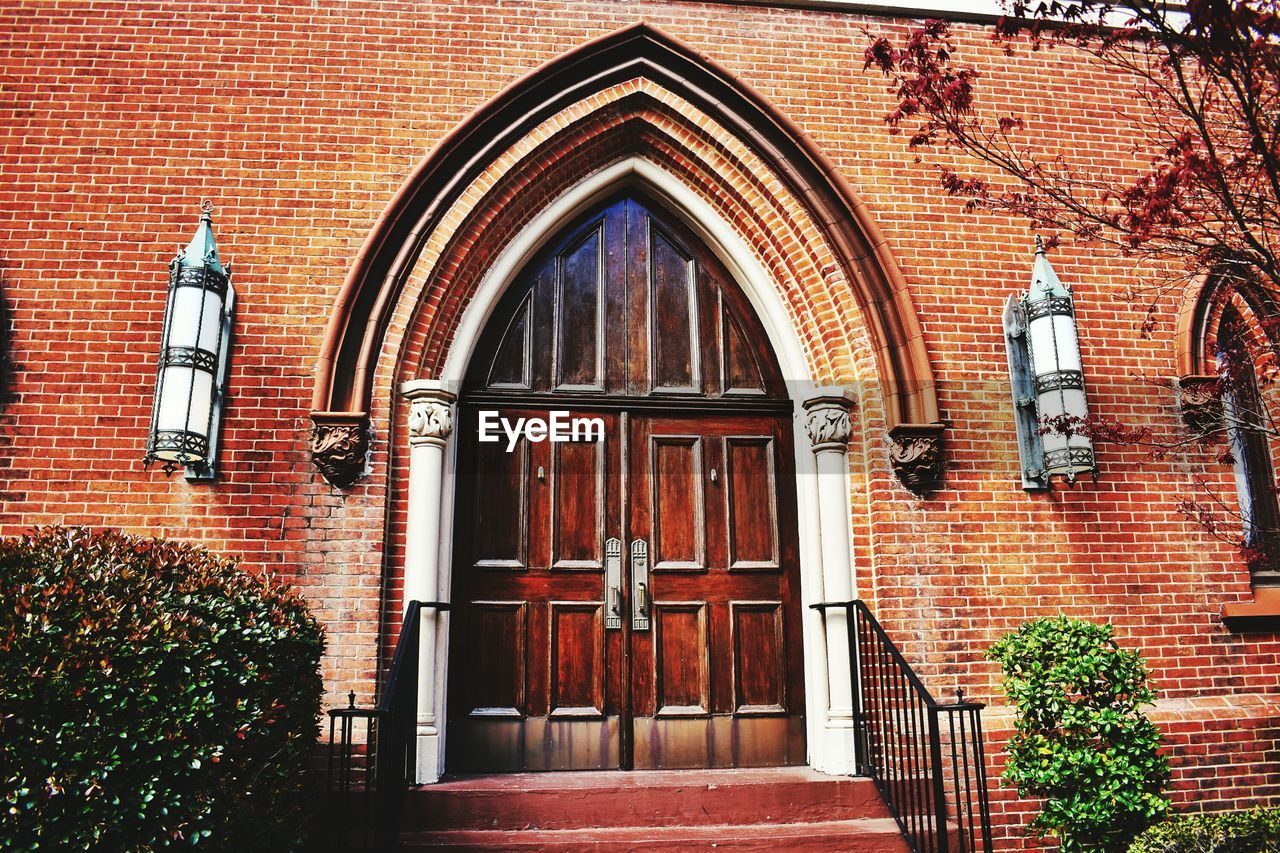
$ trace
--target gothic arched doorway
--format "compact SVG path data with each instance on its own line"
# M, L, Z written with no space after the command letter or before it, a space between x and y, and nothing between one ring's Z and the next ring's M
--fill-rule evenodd
M459 771L764 766L804 763L804 705L791 401L761 325L733 280L699 240L650 200L633 192L590 211L561 232L518 276L486 324L460 396L447 736L449 768Z

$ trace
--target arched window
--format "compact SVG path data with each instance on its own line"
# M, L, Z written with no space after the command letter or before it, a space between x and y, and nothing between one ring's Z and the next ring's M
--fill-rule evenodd
M1280 313L1271 294L1251 280L1224 273L1209 280L1189 313L1184 315L1182 330L1184 347L1181 357L1183 415L1193 430L1203 435L1224 433L1236 483L1241 538L1254 586L1280 586L1280 503L1272 455L1273 441L1280 440L1280 425L1274 415L1276 401L1269 399L1277 389L1273 380L1280 365L1274 332Z
M1277 433L1277 425L1258 382L1259 361L1268 358L1268 347L1257 339L1261 330L1251 329L1236 305L1227 304L1219 319L1216 338L1223 416L1236 481L1239 509L1243 526L1243 536L1255 585L1280 585L1280 514L1270 441Z

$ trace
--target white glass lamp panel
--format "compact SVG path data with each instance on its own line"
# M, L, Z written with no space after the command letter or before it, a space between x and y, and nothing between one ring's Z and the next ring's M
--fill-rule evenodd
M222 301L216 293L195 287L179 287L174 290L168 346L196 347L217 354L222 322Z
M1056 429L1052 429L1041 436L1043 449L1046 453L1057 450L1065 450L1068 446L1068 441L1067 436L1063 434ZM1045 426L1043 419L1040 426ZM1055 391L1053 397L1057 396Z
M1244 439L1244 432L1239 425L1242 416L1239 410L1238 402L1234 394L1228 393L1223 395L1224 410L1229 446L1233 462L1233 472L1236 486L1240 512L1244 519L1244 532L1247 538L1252 531L1251 524L1253 496L1250 489L1248 469L1246 463L1246 449Z
M1052 322L1057 344L1057 357L1060 370L1082 371L1081 359L1074 315L1051 315Z
M1028 336L1031 352L1032 370L1034 374L1041 375L1058 371L1052 320L1048 317L1041 317L1031 321L1028 325Z
M1088 406L1083 389L1062 389L1061 394L1061 404L1063 408L1063 414L1076 418L1083 419L1088 417Z
M1029 325L1033 366L1034 372L1038 375L1064 370L1082 370L1074 319L1071 315L1049 315L1032 321Z
M1070 436L1068 440L1069 447L1077 449L1092 449L1092 442L1088 436L1076 433Z
M213 396L213 377L206 372L185 366L173 366L164 368L160 398L157 402L157 428L161 430L184 430L205 436L208 430Z
M1058 389L1044 391L1037 395L1037 410L1042 426L1048 421L1053 421L1068 413L1063 398L1063 391Z

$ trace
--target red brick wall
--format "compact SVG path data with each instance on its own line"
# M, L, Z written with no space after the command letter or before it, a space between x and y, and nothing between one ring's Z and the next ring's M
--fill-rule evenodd
M920 162L880 122L889 105L882 78L860 71L861 28L904 27L849 14L703 3L369 3L6 3L0 13L0 271L15 320L16 398L0 420L0 533L45 523L90 524L197 540L289 579L306 594L331 635L325 673L332 695L374 690L384 575L393 586L403 520L385 509L404 488L391 459L390 385L400 353L386 352L375 404L374 474L342 493L315 476L305 445L313 369L339 286L374 223L412 168L443 135L512 80L586 40L642 18L723 64L812 136L859 192L887 239L909 285L937 377L949 444L946 486L928 500L912 499L890 474L875 411L856 444L854 534L859 589L939 693L960 682L972 696L995 698L993 670L981 654L993 639L1031 616L1060 613L1113 622L1123 642L1143 649L1164 698L1180 803L1211 807L1252 800L1280 803L1275 765L1276 638L1229 635L1216 617L1222 603L1249 598L1248 576L1228 547L1212 542L1173 510L1177 498L1199 491L1198 477L1228 487L1230 472L1204 457L1153 462L1140 452L1103 443L1100 481L1035 496L1020 491L999 319L1004 299L1029 283L1031 236L1022 222L965 212L938 192L931 156ZM204 196L216 200L215 227L240 295L221 479L194 485L141 468L168 258L190 236ZM1174 301L1160 302L1155 335L1139 338L1144 309L1124 295L1151 274L1098 247L1065 247L1052 258L1061 278L1074 285L1093 411L1167 431L1177 426L1173 394L1136 378L1175 374ZM1070 52L1002 57L981 25L960 26L962 55L980 63L982 96L1032 119L1027 138L1047 151L1059 144L1089 168L1112 169L1134 162L1115 84ZM431 309L413 316L419 342Z

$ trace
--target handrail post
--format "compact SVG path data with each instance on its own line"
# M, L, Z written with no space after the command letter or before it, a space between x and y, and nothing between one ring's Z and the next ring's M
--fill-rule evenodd
M846 628L848 633L853 707L854 745L854 764L856 772L860 775L871 775L868 750L865 711L865 700L862 681L863 661L861 635L862 618L857 608L858 601L850 601L845 604L846 612Z
M937 707L931 705L928 709L929 731L929 746L931 755L933 795L935 810L936 831L940 853L947 853L950 849L950 839L947 829L947 809L943 773L939 711Z

